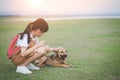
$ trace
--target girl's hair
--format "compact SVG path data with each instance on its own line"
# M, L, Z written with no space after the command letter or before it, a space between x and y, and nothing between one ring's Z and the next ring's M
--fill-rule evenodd
M40 29L42 33L43 32L44 33L48 31L48 25L46 21L44 19L40 18L38 19L33 22L28 24L25 30L21 33L20 32L20 36L21 34L20 39L23 39L24 34L27 34L28 36L28 45L31 39L30 36L30 32L33 30Z

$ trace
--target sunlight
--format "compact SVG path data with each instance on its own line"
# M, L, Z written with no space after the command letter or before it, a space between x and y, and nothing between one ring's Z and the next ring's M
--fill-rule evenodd
M43 4L43 0L27 0L28 4L32 7L34 8L38 8Z

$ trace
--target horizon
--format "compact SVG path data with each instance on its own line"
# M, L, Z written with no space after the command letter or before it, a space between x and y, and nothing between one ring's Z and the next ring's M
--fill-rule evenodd
M0 14L0 17L40 17L38 16L45 17L120 17L120 14L83 14L79 15L81 14L77 15L67 15L69 14L65 15L43 15L45 14L41 15L42 14L38 15L34 15L22 14L15 14L7 13L5 14Z

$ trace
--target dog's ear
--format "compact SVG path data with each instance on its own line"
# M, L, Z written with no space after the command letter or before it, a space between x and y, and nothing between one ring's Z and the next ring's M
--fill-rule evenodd
M54 53L58 53L60 51L58 50L53 50Z

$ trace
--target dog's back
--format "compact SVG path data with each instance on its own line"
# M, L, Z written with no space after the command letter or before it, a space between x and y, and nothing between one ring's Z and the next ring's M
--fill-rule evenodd
M64 61L66 61L58 57L58 55L54 55L54 54L50 56L47 56L47 59L43 64L47 66L55 66L57 64L64 64Z

